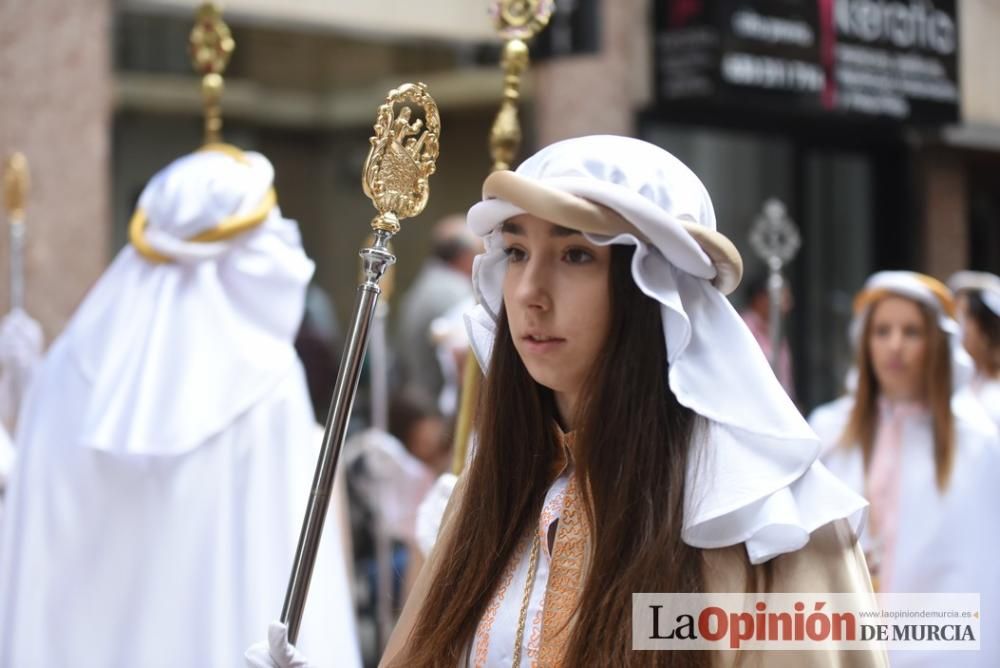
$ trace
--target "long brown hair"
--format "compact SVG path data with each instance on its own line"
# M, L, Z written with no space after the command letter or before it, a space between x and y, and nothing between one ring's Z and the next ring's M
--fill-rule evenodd
M576 480L585 500L592 539L590 560L563 666L708 666L712 656L706 652L632 652L631 595L637 592L690 592L703 590L702 552L681 542L685 477L690 445L699 417L679 403L667 384L667 364L659 305L636 288L630 273L632 247L613 246L610 275L611 315L604 356L596 360L578 410L574 455ZM505 315L501 314L478 415L476 455L466 473L466 492L438 568L404 653L407 666L456 666L470 642L507 563L513 558L516 546L539 516L558 445L553 427L556 411L552 392L532 380L515 349Z
M927 352L923 373L924 402L930 410L933 430L936 482L939 491L947 490L954 459L954 420L950 404L953 384L951 357L947 335L937 326L937 316L928 306L912 300L921 311L927 336ZM858 371L858 383L853 407L841 441L845 447L861 447L865 471L869 469L873 455L878 418L878 404L879 386L869 348L874 311L886 296L899 296L892 293L888 293L870 304L856 354L856 367Z

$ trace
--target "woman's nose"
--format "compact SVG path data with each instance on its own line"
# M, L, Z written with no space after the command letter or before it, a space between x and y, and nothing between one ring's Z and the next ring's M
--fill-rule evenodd
M548 289L548 272L544 263L532 258L527 262L521 275L518 287L518 299L524 307L546 310L552 305Z

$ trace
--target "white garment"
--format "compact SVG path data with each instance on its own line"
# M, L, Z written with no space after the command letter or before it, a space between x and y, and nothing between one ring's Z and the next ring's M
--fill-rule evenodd
M82 416L76 401L87 385L71 359L65 339L54 345L25 404L18 455L0 540L0 666L74 666L85 668L229 667L242 665L244 652L280 613L318 450L302 369L295 364L262 401L196 450L174 457L120 455L77 446ZM352 604L337 527L332 522L338 511L332 507L306 606L300 645L318 667L360 666Z
M6 482L14 461L14 451L13 444L7 431L1 423L0 426L0 499L6 487Z
M462 379L461 361L469 351L469 341L465 326L464 313L475 306L475 300L471 296L450 309L445 313L431 322L430 329L430 337L435 347L435 351L443 381L443 385L438 396L438 407L442 415L453 416L458 412Z
M988 379L977 376L970 385L969 389L985 410L1000 430L1000 379Z
M381 528L390 537L410 545L416 542L417 511L420 503L434 484L434 473L419 459L412 455L400 441L391 434L375 429L369 429L352 437L345 445L345 463L350 468L351 462L363 457L368 475L364 492L380 515Z
M34 372L41 360L44 343L43 333L40 324L21 309L14 309L4 316L0 324L0 422L11 432L15 431L18 412Z
M17 433L18 455L8 494L0 550L0 666L108 668L177 666L215 668L243 665L243 653L280 613L319 449L303 371L292 346L313 264L303 253L297 226L272 205L261 224L226 241L203 243L187 240L228 218L261 208L273 180L273 169L262 155L209 150L182 157L154 176L139 200L148 217L146 240L174 262L152 264L131 247L124 248L84 302L39 369L22 406ZM360 666L340 533L333 525L325 533L306 609L300 641L319 666Z
M458 479L455 474L449 472L440 475L431 488L420 502L417 512L416 523L416 545L425 558L429 555L437 539L443 521L443 517L449 500L454 491Z
M13 445L7 432L2 423L0 423L0 536L2 536L4 497L6 491L8 478L13 467L15 455Z
M951 402L955 416L956 452L950 486L943 495L937 492L933 454L933 438L930 416L924 409L903 422L899 463L901 475L893 562L889 565L893 581L883 582L882 591L919 593L926 592L980 593L983 628L980 652L906 651L889 653L893 668L994 668L1000 665L1000 624L996 621L1000 615L1000 513L1000 448L996 432L975 406L971 406L960 395ZM846 448L838 444L853 406L852 397L844 397L815 409L809 421L827 447L824 461L832 472L859 493L864 493L865 485L860 447ZM873 538L866 529L861 538L863 547L870 548Z

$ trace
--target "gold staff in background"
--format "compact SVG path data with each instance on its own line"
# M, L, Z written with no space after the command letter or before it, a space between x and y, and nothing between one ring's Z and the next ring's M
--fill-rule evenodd
M434 173L439 152L440 122L438 108L424 84L406 84L391 90L378 110L369 154L364 164L362 182L364 191L379 213L370 224L375 237L372 245L360 251L363 264L364 280L358 288L354 312L341 360L311 493L303 524L280 620L287 625L289 642L294 644L297 637L338 463L355 397L371 326L381 289L379 283L384 273L396 260L388 248L389 240L400 230L400 220L418 215L425 207L429 194L429 177ZM422 110L423 118L413 118L415 108Z
M40 362L44 345L44 337L40 324L28 315L25 309L25 270L24 263L26 232L26 210L30 183L28 161L22 153L16 152L7 159L3 173L3 192L9 232L9 311L0 322L0 419L11 434L15 431L17 416L25 391L37 366Z
M3 178L4 203L7 213L10 232L10 310L22 309L24 305L23 264L23 250L26 202L30 184L27 158L21 153L16 151L6 162Z
M490 154L493 160L492 171L510 169L519 150L523 138L518 113L521 79L529 64L529 41L546 27L555 8L555 0L496 0L490 8L498 34L505 40L501 60L504 75L503 98L489 136ZM470 346L466 356L461 387L461 395L455 424L452 470L458 475L464 466L482 379L482 375Z
M212 3L204 3L198 8L195 25L190 35L189 44L190 54L195 71L202 74L202 91L204 106L205 133L204 143L208 145L221 142L222 117L221 112L221 99L224 88L223 75L235 48L235 44L228 26L222 19L219 9Z
M238 147L222 142L221 98L224 88L223 76L235 47L228 25L223 21L219 9L210 1L199 6L194 27L189 37L189 50L194 70L202 75L202 90L204 109L204 141L201 150L222 152L241 162L247 162L245 155ZM231 238L261 224L267 214L278 202L273 188L266 194L258 208L244 216L235 216L228 218L216 227L192 237L187 241L200 242L213 242ZM170 260L154 250L145 240L146 212L137 207L129 224L129 236L131 244L150 262L166 262Z

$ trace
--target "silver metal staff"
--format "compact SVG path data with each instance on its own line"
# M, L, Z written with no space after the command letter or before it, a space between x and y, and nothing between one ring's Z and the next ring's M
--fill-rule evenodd
M28 164L24 155L19 152L10 156L6 163L3 178L4 201L7 212L9 228L9 249L10 311L21 310L24 306L24 272L23 263L25 228L25 208L29 184Z
M434 171L439 152L440 120L437 106L423 83L403 85L389 92L384 103L379 107L369 154L364 165L362 181L365 194L371 199L378 213L371 224L375 239L372 245L361 250L364 280L358 288L354 314L341 360L309 502L305 515L280 621L287 625L289 642L296 642L338 463L355 397L372 321L380 292L379 281L396 258L387 248L391 237L400 230L400 220L419 214L424 209L429 195L428 179ZM412 119L415 107L423 110L423 119Z
M383 276L381 286L383 299L376 305L372 323L368 357L369 363L371 413L371 428L388 434L389 374L389 354L387 342L387 321L389 313L389 305L394 285L394 268L390 267ZM394 620L392 542L387 530L386 517L377 497L379 484L368 485L369 499L373 504L374 516L374 538L376 573L375 600L375 612L379 647L384 647L392 630ZM367 243L374 243L372 237Z
M801 243L799 232L793 221L787 215L785 206L779 199L771 198L765 202L762 211L758 216L750 235L750 242L758 256L767 263L770 273L768 281L769 305L769 331L771 346L769 363L777 374L780 355L780 347L783 335L782 328L782 305L786 280L782 274L783 266L792 260L799 250Z

